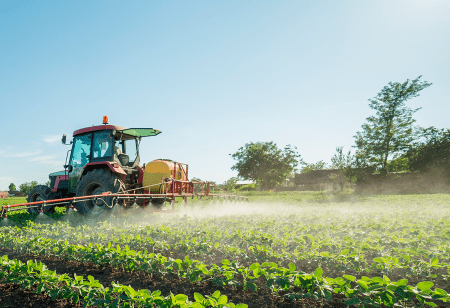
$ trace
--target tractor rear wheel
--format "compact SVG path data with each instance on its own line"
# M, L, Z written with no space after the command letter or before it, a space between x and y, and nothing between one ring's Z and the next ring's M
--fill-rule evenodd
M27 200L27 202L33 202L50 200L54 199L54 197L49 187L44 185L37 185L32 189L28 195ZM55 212L54 207L55 206L47 206L43 208L43 213L46 214L53 213ZM41 213L39 207L35 207L31 208L28 208L27 211L31 214L37 214Z
M109 171L102 169L96 169L85 174L77 185L76 196L100 195L104 192L118 193L125 190L125 185L116 175ZM113 197L102 197L97 200L97 204L92 200L80 201L75 204L77 211L82 214L95 216L100 214L109 212L113 206Z

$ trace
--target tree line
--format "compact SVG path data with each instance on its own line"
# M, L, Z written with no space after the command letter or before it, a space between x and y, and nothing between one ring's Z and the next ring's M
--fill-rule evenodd
M306 164L293 146L288 145L283 149L279 149L274 142L251 142L240 148L231 156L236 162L231 169L237 171L239 178L255 181L262 189L269 189L282 183L290 173L296 172L299 164L303 173L314 170L337 169L341 170L344 177L336 180L343 182L350 180L361 180L366 175L376 173L384 175L390 172L427 172L435 168L445 168L450 179L450 129L438 129L434 127L425 128L414 125L416 121L413 116L420 108L412 109L406 105L406 101L418 96L420 92L433 84L420 80L422 75L413 80L407 79L404 83L390 82L374 97L369 100L369 107L375 111L374 115L369 116L354 137L355 141L355 153L348 152L344 154L344 147L339 145L331 159L331 166L323 161ZM237 179L231 179L223 184L232 184Z
M27 194L36 186L40 184L36 181L32 181L30 182L26 182L19 185L18 190L14 183L10 183L8 187L9 189L9 191L18 191L22 193ZM48 181L47 183L43 184L49 186L50 182Z

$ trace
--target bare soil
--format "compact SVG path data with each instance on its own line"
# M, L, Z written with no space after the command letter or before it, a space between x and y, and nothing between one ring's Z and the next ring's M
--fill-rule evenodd
M58 299L54 300L48 295L44 293L38 294L33 293L35 290L23 290L18 284L6 283L8 284L0 283L0 307L9 307L13 308L24 307L47 307L51 308L72 307L82 307L81 303L75 304L67 299Z

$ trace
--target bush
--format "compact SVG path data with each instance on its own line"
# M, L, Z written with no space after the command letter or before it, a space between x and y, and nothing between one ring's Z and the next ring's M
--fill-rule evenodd
M247 184L249 185L245 185L235 190L238 191L255 191L260 189L259 185L255 184Z

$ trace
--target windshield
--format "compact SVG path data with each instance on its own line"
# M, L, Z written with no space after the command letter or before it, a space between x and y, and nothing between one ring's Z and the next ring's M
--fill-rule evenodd
M70 163L68 163L74 167L74 168L78 166L83 166L90 162L91 139L91 134L87 134L89 135L83 135L77 136L74 138L74 142Z

